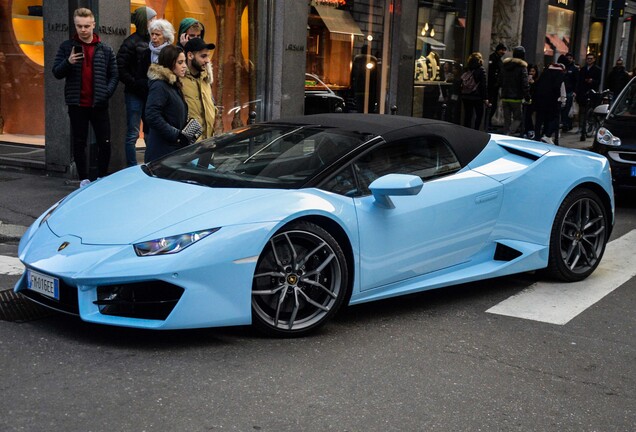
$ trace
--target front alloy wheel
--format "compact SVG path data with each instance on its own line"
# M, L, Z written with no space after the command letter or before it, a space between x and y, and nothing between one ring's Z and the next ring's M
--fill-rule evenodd
M552 230L548 271L552 276L565 281L577 281L585 279L593 272L600 262L608 239L608 216L601 200L593 191L586 189L578 189L569 194L559 208Z
M297 222L282 229L271 238L259 258L253 280L252 295L252 315L255 326L269 334L277 336L299 336L304 335L324 324L340 307L346 295L348 276L347 262L341 248L329 233L317 225L307 222Z

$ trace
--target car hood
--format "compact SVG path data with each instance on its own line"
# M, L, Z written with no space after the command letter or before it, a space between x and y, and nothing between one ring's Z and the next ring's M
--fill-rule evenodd
M143 173L139 167L134 167L97 181L66 200L56 209L47 222L51 230L58 236L74 235L81 238L83 244L128 244L178 224L180 229L184 229L183 222L227 207L236 207L249 201L268 199L273 195L283 193L284 190L256 189L213 188L150 177ZM198 230L216 227L220 219L211 217L209 221L213 226L196 226L202 222L193 223L187 230ZM237 221L246 219L244 211L234 217ZM227 223L228 218L224 217L223 222ZM181 234L183 232L175 232L171 235ZM255 215L252 219L261 216Z

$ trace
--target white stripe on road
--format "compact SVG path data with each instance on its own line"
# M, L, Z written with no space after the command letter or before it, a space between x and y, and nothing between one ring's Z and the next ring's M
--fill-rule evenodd
M636 254L634 250L636 243L636 229L607 244L605 253L599 266L592 275L583 281L572 283L552 283L538 282L486 311L490 313L561 325L566 324L575 317L636 275Z
M0 275L21 275L24 271L24 266L18 258L8 256L4 256L0 255Z

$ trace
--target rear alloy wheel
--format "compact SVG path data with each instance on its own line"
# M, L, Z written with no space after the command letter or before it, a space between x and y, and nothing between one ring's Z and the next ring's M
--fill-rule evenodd
M597 194L588 189L577 189L570 193L562 203L557 213L551 235L549 264L547 270L551 276L564 281L580 281L589 276L599 264L605 249L607 241L609 220L604 206Z
M340 308L347 291L348 271L345 257L341 248L329 233L317 225L307 222L297 222L284 228L272 237L260 255L253 280L252 293L252 313L254 325L269 334L276 336L302 336L324 324Z

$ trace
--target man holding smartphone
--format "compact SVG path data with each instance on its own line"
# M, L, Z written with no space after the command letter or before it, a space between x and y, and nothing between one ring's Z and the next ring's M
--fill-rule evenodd
M110 121L108 107L108 101L115 91L118 83L118 73L115 55L110 47L102 43L95 31L95 19L92 11L86 8L75 9L73 17L77 34L71 39L63 42L59 48L54 62L53 73L56 78L65 80L65 98L71 123L73 154L79 178L93 180L107 175L110 158ZM97 174L89 173L86 151L89 124L94 128L97 144Z

